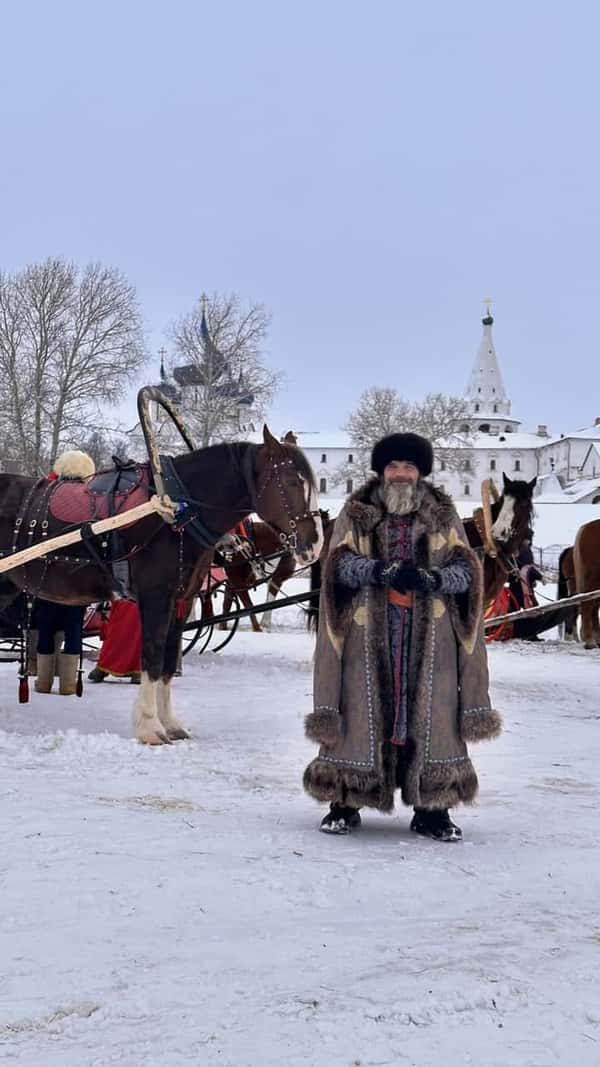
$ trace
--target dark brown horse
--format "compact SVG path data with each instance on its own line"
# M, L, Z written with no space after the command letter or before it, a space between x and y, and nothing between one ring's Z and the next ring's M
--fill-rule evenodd
M251 512L256 512L275 529L282 542L302 565L311 562L321 549L322 529L313 474L304 454L295 446L278 442L265 427L262 444L237 443L217 445L175 457L173 467L181 489L174 497L187 505L177 532L154 514L121 531L120 536L124 552L130 554L131 586L140 608L143 635L142 682L133 710L134 735L140 740L154 745L189 736L172 713L170 683L176 669L182 622L175 601L190 603L201 575L207 572L217 540ZM110 599L113 585L109 571L100 565L84 544L76 552L63 550L10 572L10 580L17 588L59 603L85 605ZM0 548L5 554L26 547L42 535L51 538L65 531L66 523L55 518L47 505L52 486L44 479L0 474ZM193 528L204 531L198 540L192 534Z
M503 491L501 496L491 504L491 512L492 524L491 533L497 555L493 556L484 551L484 537L481 519L477 513L463 522L468 541L471 547L482 550L483 555L484 587L484 609L491 607L502 588L513 572L518 571L516 557L523 542L531 536L533 509L532 495L536 484L536 478L529 482L517 480L512 480L503 473Z
M275 599L283 583L293 575L296 568L296 560L293 554L282 549L280 537L272 527L263 522L246 522L247 540L241 547L236 548L222 561L227 578L227 582L224 593L222 610L225 615L231 610L234 593L238 596L244 608L252 608L252 603L250 593L258 588L265 589L267 602ZM270 627L270 613L265 611L261 624L254 613L250 616L253 632L259 632ZM221 623L221 629L227 629L227 623Z
M576 594L576 586L573 553L573 545L562 550L558 563L558 576L557 599L561 600ZM577 623L579 611L576 605L563 617L564 629L564 641L578 641Z
M581 526L577 533L573 550L573 562L577 594L590 592L600 589L600 519L596 519ZM600 648L600 599L581 604L581 637L586 649Z

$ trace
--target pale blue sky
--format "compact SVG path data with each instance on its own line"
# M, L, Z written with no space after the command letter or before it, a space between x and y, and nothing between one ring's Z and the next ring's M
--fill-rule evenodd
M369 384L393 384L413 398L429 391L463 392L479 340L483 296L493 295L496 344L515 412L530 424L547 420L556 432L590 423L600 412L598 377L599 190L600 8L596 2L512 2L331 2L144 0L3 0L0 81L0 265L9 271L52 254L118 265L137 287L153 349L160 347L168 322L187 310L202 289L231 291L266 304L273 313L268 359L287 373L287 386L277 402L278 430L337 427Z

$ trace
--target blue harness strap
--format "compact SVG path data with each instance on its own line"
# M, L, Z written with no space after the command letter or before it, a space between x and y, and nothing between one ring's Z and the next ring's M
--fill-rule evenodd
M212 549L222 535L223 531L213 531L201 518L201 503L190 498L185 485L176 471L172 457L160 454L160 460L164 487L165 491L172 501L179 504L176 521L173 528L176 532L185 531L204 549Z

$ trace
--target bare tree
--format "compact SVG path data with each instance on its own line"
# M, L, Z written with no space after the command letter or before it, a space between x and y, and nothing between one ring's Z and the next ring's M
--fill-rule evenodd
M371 387L362 394L357 407L349 416L343 428L349 435L354 449L352 463L347 462L338 469L334 477L334 483L339 484L350 478L367 479L370 469L370 456L373 445L381 438L395 432L415 432L427 437L432 443L439 458L443 459L448 470L463 470L465 462L470 462L469 444L471 440L464 421L468 416L467 402L461 398L439 394L428 394L423 401L414 403L407 400L391 387Z
M8 460L17 455L23 472L39 473L51 467L58 452L65 446L78 446L92 417L99 416L102 405L117 402L138 370L146 363L141 317L134 290L118 270L91 263L81 271L74 264L57 258L29 266L15 275L0 273L0 431L4 431Z
M123 461L129 458L130 449L129 440L124 436L119 436L119 430L109 430L99 427L93 427L90 433L79 441L78 447L92 457L97 471L108 468L112 466L114 456Z
M170 328L176 352L172 374L181 389L181 407L186 420L200 445L206 446L215 441L233 439L242 432L240 414L244 409L251 410L256 418L261 418L272 399L281 380L281 375L269 369L264 362L263 347L271 317L263 306L255 303L244 307L236 294L225 296L214 294L209 300L204 293L189 312Z

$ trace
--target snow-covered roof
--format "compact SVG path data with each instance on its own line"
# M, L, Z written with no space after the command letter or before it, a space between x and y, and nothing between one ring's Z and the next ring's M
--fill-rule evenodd
M546 440L544 444L557 444L564 440L570 439L573 440L600 440L600 424L595 424L586 428L582 428L571 432L558 435Z
M468 420L473 423L482 422L509 424L513 424L517 426L521 425L522 420L516 418L511 415L506 415L497 411L495 412L491 409L474 411L467 416Z
M357 446L352 443L349 435L342 431L298 431L295 427L287 425L283 428L281 423L269 420L269 428L276 437L282 436L286 432L291 430L297 438L298 447L305 451L310 448L324 452L335 449L356 450ZM245 439L258 442L262 441L262 427L254 432L245 435Z
M581 478L571 483L560 492L556 491L552 489L548 492L544 492L539 496L535 498L536 502L545 503L577 503L590 494L600 490L600 477Z
M467 446L474 449L499 450L505 449L513 451L527 449L539 449L547 440L536 434L528 432L513 432L496 434L480 433L472 434L471 443Z

